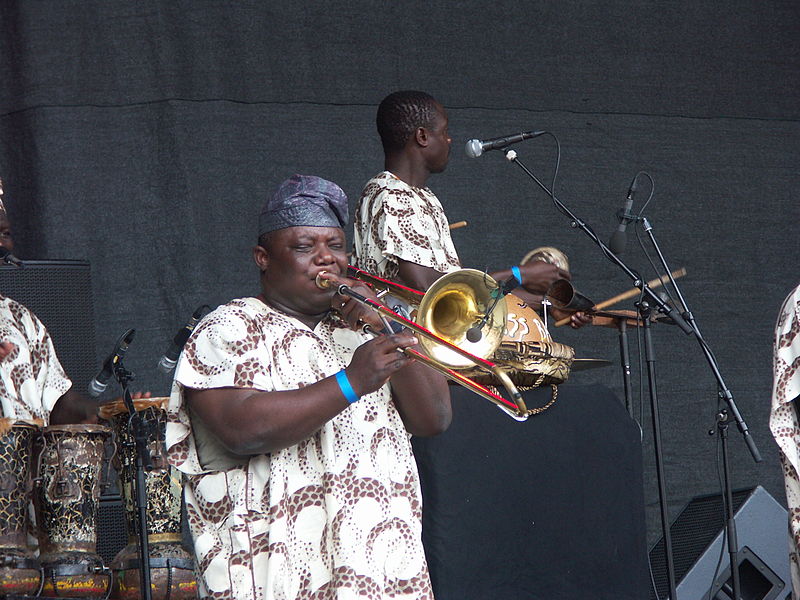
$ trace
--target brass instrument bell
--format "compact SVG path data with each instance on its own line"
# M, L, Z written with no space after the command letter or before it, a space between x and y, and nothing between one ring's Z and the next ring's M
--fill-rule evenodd
M493 302L499 291L494 279L482 272L474 269L462 269L442 276L430 286L419 305L416 321L439 337L465 350L471 354L484 358L490 357L500 344L506 327L507 309L505 302ZM419 342L429 356L454 369L463 369L471 366L473 362L428 338L422 337ZM493 303L493 308L483 323L480 338L475 343L467 339L467 332L482 319Z

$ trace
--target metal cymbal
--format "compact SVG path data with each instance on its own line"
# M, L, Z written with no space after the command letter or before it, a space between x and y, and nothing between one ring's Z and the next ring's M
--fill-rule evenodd
M609 366L613 365L612 361L604 359L588 358L574 358L571 367L571 371L579 371Z

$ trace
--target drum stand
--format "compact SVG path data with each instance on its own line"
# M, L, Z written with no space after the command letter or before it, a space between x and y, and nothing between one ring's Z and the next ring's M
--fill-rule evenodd
M128 426L131 436L135 441L135 461L134 494L137 526L139 542L140 588L143 600L152 600L147 519L147 505L145 475L145 470L151 468L151 459L146 440L143 420L135 408L128 385L135 377L133 373L125 369L121 359L114 364L114 374L123 391L123 401L129 414Z

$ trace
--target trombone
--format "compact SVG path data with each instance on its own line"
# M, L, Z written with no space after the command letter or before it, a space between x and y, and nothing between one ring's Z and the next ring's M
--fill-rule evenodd
M350 297L378 313L385 320L392 320L417 333L420 337L420 345L430 354L435 354L437 346L444 350L446 359L437 359L410 348L399 350L406 355L420 361L448 378L490 401L515 420L525 421L530 414L520 393L505 371L499 366L484 358L475 355L434 333L428 328L391 310L382 304L360 294L342 282L340 276L324 271L317 275L315 284L323 290L335 286L337 293ZM499 287L493 279L484 273L470 269L463 269L443 276L433 284L426 294L388 281L353 267L347 267L349 275L373 286L383 294L390 293L419 306L417 318L437 326L436 319L444 319L444 326L450 335L464 334L476 321L486 319L494 329L505 328L505 314L499 319L480 313L488 308L476 299L475 282L477 276L495 292ZM495 375L502 383L512 400L507 399L449 367L447 361L476 366L482 370ZM493 353L501 339L500 335L485 337L496 338L487 354ZM364 325L363 330L374 336L382 335L368 325ZM505 303L498 302L495 310L505 312Z

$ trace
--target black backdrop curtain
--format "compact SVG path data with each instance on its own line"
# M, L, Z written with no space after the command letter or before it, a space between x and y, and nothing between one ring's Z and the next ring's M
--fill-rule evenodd
M671 264L689 270L681 285L766 460L755 466L737 435L732 435L734 486L761 484L783 502L777 452L767 428L771 379L771 332L781 300L798 281L798 86L800 11L796 2L582 2L430 3L155 2L10 0L0 3L0 171L22 258L84 258L92 262L98 361L127 327L139 330L126 362L138 374L137 387L165 395L170 383L153 368L170 337L197 307L257 291L257 274L250 258L259 206L280 181L298 171L336 180L354 201L365 181L383 166L374 123L375 106L393 89L427 89L449 109L454 152L447 172L430 180L452 221L467 219L471 225L453 233L465 266L507 267L536 245L555 245L568 253L579 290L599 302L630 287L630 283L554 210L545 195L497 152L471 161L461 151L466 139L544 128L559 137L562 157L555 192L605 240L615 226L614 216L636 171L645 170L655 179L655 192L646 212ZM673 513L693 496L718 490L714 439L707 435L716 411L716 386L695 343L676 330L660 326L655 333L667 476ZM591 328L580 332L556 331L556 340L576 346L578 356L617 359L615 332ZM636 418L644 422L645 489L651 542L658 534L649 415L636 401ZM557 153L550 137L519 145L520 157L548 182ZM615 367L573 375L578 384L604 383L621 395L620 371ZM631 234L625 257L650 278L651 272Z

